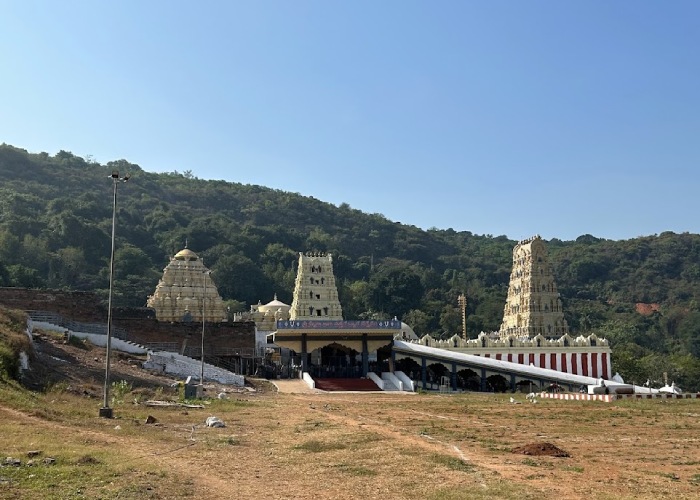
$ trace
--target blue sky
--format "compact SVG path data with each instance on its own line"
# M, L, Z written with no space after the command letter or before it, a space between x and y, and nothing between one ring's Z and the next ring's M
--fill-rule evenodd
M149 171L190 171L198 177L256 184L296 192L424 228L449 228L521 239L532 235L569 240L586 233L605 238L623 239L669 231L700 233L700 3L693 1L566 1L264 1L32 1L0 0L0 141L36 152L65 150L103 162L124 158Z

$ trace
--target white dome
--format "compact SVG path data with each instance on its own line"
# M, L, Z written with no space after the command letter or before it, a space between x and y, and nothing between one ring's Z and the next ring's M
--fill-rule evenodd
M276 294L273 300L267 304L258 306L258 310L261 312L269 312L267 311L274 312L281 310L285 311L290 311L291 306L284 303L278 300Z

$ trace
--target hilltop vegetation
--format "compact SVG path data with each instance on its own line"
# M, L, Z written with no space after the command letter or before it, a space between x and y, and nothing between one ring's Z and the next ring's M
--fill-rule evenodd
M186 240L212 270L221 295L236 311L276 295L290 304L298 252L312 250L332 253L343 311L347 319L397 317L412 325L418 334L449 335L461 330L456 298L462 291L468 295L468 329L471 336L498 328L501 320L515 242L504 236L478 235L446 229L423 229L390 221L380 214L366 214L345 204L337 206L298 194L232 182L200 180L190 172L150 173L122 159L103 165L62 151L52 156L46 153L33 154L8 145L0 145L0 286L40 287L91 290L106 295L111 232L112 168L133 175L128 184L120 185L117 238L115 306L143 306L156 285L169 256L183 248ZM640 382L650 378L659 380L664 372L686 389L700 388L700 235L666 233L621 241L602 240L586 234L573 241L552 240L547 244L569 324L574 334L594 332L607 337L614 343L614 367L629 379ZM647 304L645 316L637 312L637 303Z

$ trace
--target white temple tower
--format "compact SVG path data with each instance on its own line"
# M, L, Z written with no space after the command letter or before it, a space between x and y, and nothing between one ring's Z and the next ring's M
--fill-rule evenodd
M294 294L290 312L290 320L342 320L342 309L338 298L338 294L332 266L332 256L320 253L307 253L299 253L299 265L296 278Z
M522 337L530 337L540 334L546 337L560 337L569 332L567 323L563 314L561 301L554 278L552 268L548 261L546 247L541 237L538 235L518 243L513 249L513 264L502 324L499 332L501 339L509 336Z
M225 321L227 317L223 302L209 271L204 265L201 259L192 251L186 248L176 254L165 268L163 275L156 288L154 294L148 297L147 306L156 310L156 318L160 321L180 322L185 321L202 321L203 308L202 303L204 299L206 321L217 322Z

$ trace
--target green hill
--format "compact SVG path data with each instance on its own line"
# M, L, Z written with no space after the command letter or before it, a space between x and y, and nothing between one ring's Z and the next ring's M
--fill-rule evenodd
M424 230L388 220L380 214L366 214L347 205L337 206L298 194L240 183L196 179L190 172L155 174L122 160L101 165L62 151L53 156L43 153L35 154L4 144L0 148L0 285L91 290L107 295L112 208L112 168L132 175L130 182L119 186L115 295L115 306L142 306L153 291L170 256L188 244L213 271L221 295L234 309L271 299L275 292L281 301L291 302L298 251L331 251L346 319L397 317L412 325L418 334L449 335L460 330L460 317L455 298L464 291L468 297L468 329L471 336L498 328L502 316L515 241L508 238L437 229ZM602 240L586 234L575 241L552 240L547 244L569 323L574 334L594 331L611 339L614 349L613 366L630 380L660 379L664 371L684 389L700 388L700 235L665 233L622 241Z

